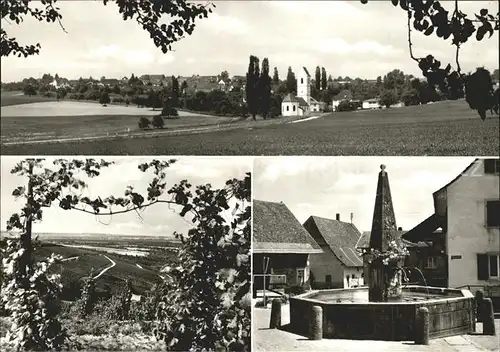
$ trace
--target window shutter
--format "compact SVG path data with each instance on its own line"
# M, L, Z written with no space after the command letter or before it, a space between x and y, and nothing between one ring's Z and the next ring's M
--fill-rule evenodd
M485 159L484 162L484 173L487 174L492 174L496 171L494 169L495 167L495 160L493 159Z
M488 258L488 254L477 254L477 268L478 280L488 280L489 276Z

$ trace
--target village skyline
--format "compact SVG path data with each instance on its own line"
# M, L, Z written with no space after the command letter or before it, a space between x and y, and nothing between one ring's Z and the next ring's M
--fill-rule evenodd
M66 33L59 26L28 19L20 26L3 22L9 34L28 44L34 31L42 47L40 54L21 60L11 56L2 60L2 82L18 81L28 77L38 77L49 71L68 78L89 77L118 77L129 76L131 72L150 74L166 72L170 75L190 76L194 73L201 75L212 75L225 70L233 74L244 74L247 70L249 54L268 58L272 68L277 67L283 78L288 68L324 66L333 77L346 76L373 79L395 68L420 78L421 72L409 56L406 34L406 17L388 2L370 2L366 5L353 1L317 2L258 1L246 2L232 1L216 2L216 10L206 18L198 21L194 32L189 38L174 45L171 52L164 54L147 39L147 35L133 21L124 21L117 15L114 3L104 7L98 2L79 1L70 4L61 1L60 6ZM460 52L462 69L467 72L476 69L477 62L491 70L499 66L496 49L487 43L474 40ZM454 57L453 45L443 45L442 40L415 32L413 41L415 54L424 56L430 53L445 61ZM491 1L477 1L460 4L465 12L476 12L484 6L492 12L498 12L498 3ZM86 19L91 13L92 23ZM444 6L453 6L445 1ZM368 30L359 31L360 26Z

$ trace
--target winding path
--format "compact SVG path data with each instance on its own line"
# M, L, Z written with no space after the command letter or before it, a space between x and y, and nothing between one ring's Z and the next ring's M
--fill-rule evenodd
M111 263L111 265L102 270L98 275L93 278L93 280L95 280L99 278L101 276L107 271L115 266L117 264L114 261L107 256L105 255L102 256L106 257Z

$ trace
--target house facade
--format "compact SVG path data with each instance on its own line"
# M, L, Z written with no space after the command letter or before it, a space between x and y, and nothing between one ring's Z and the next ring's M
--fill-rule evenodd
M374 98L372 99L368 99L362 102L362 108L365 109L380 109L381 107L381 106L378 99Z
M333 112L339 106L342 101L346 101L350 102L353 100L353 96L351 91L349 90L343 90L332 99L332 104Z
M311 77L308 71L305 67L302 67L298 74L297 81L297 95L289 94L282 100L282 116L301 116L308 115L312 111L320 111L321 106L320 103L311 97Z
M254 292L264 289L264 281L266 289L295 286L310 287L310 255L322 253L321 248L304 228L285 204L281 203L253 200L253 247L252 251L253 281Z
M446 275L445 286L452 287L469 287L472 292L483 290L485 294L493 298L500 298L500 216L500 190L499 183L500 159L476 159L459 175L449 183L433 194L435 213L406 234L405 238L413 242L433 238L432 244L435 254L442 251L444 255L429 260L428 265L434 260L439 264L442 259L446 261ZM435 234L441 234L442 239L434 238Z
M360 252L356 251L356 246L361 236L361 234L354 224L346 222L340 221L340 214L336 214L336 219L330 219L314 216L309 217L305 222L303 226L309 233L324 252L317 254L312 254L310 258L311 274L311 287L315 289L332 288L346 288L360 286L364 286L364 280L363 261Z

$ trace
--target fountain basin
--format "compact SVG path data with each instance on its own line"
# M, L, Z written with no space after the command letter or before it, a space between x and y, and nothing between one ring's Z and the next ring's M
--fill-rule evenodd
M429 309L429 332L430 338L436 338L470 333L474 330L475 322L474 297L470 291L456 289L420 286L405 286L401 297L387 302L368 302L368 288L338 289L312 291L290 298L290 331L304 336L308 334L309 320L313 306L320 306L323 310L323 338L342 339L364 339L394 341L414 341L415 316L418 308L425 307Z

